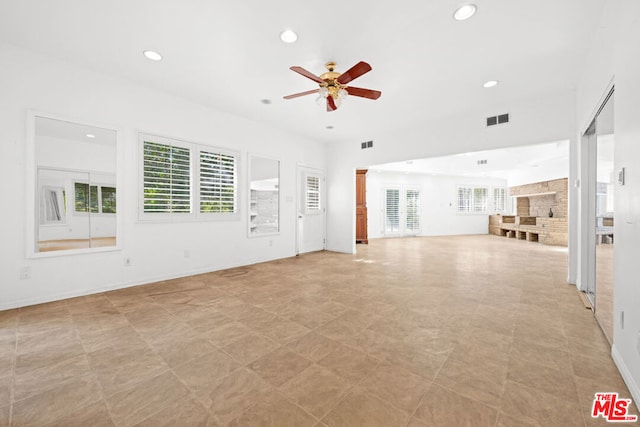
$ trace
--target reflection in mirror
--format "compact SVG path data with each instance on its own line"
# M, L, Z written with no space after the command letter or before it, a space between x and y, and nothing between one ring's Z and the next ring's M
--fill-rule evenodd
M35 193L36 197L35 252L46 252L72 250L116 246L116 131L36 116L35 121L35 145L34 150L37 175Z
M279 161L252 155L249 162L250 174L250 178L249 229L249 234L254 236L277 233L279 230Z

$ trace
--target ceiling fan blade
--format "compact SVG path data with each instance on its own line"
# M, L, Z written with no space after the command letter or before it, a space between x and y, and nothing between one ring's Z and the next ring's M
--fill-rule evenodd
M361 97L370 99L374 100L378 99L381 95L380 91L368 89L353 87L346 87L344 88L349 95Z
M328 96L327 97L327 112L335 111L337 108L335 101L331 95L330 95Z
M325 83L324 80L305 69L299 66L294 66L290 67L290 69L295 72L300 74L320 84Z
M368 63L361 61L339 76L336 80L339 83L343 85L357 78L370 71L371 71L372 67Z
M319 89L315 89L313 90L307 91L299 93L289 95L282 97L285 99L291 99L303 96L308 95L319 92Z

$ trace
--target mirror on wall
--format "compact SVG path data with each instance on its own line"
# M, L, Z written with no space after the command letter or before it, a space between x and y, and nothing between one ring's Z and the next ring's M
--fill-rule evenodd
M35 193L35 207L34 252L39 253L111 247L116 247L117 188L116 183L116 131L35 115L34 121Z
M279 229L279 161L259 156L251 155L249 161L249 236L255 236L278 233Z

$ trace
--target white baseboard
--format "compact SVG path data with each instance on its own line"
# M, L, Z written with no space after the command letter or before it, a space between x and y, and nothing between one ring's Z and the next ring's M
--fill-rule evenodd
M631 394L637 408L640 407L640 389L639 385L635 381L623 360L615 345L612 345L611 355L619 371Z
M152 283L219 271L262 263L290 257L295 255L290 255L285 257L277 258L268 257L252 259L237 265L229 265L219 268L206 267L197 269L193 269L170 275L157 276L142 278L135 280L115 283L104 286L93 288L87 288L35 297L26 298L5 302L0 302L0 311L57 301L72 298L105 292Z

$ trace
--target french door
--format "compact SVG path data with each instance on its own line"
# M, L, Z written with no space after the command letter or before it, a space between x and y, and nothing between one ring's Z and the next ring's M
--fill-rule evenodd
M397 187L395 188L384 188L383 193L384 206L383 213L383 234L388 237L393 236L404 236L417 235L421 233L420 214L420 189Z

